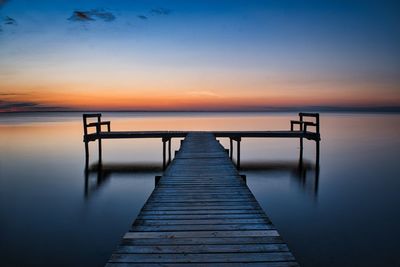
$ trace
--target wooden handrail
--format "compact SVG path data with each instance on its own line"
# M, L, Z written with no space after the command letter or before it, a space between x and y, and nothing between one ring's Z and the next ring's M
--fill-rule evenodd
M313 126L317 127L319 125L317 123L311 122L303 122L304 127L303 130L305 132L307 132L307 126Z
M88 129L90 127L97 127L99 124L101 128L101 125L107 125L107 129L109 133L111 130L111 125L110 127L111 122L109 121L102 121L99 123L100 122L96 122L88 123L87 125Z
M298 124L300 127L300 131L302 131L306 132L307 130L307 126L312 126L316 127L316 133L319 134L319 128L320 124L319 119L319 113L311 113L301 112L298 114L300 119L298 120L291 120L290 122L291 128L290 128L292 132L294 129L294 125ZM310 117L315 118L315 122L309 121L305 121L304 122L303 117Z
M101 126L103 125L107 125L107 129L109 133L111 130L111 122L109 121L101 121L101 118L102 114L100 113L94 113L92 114L84 114L82 115L83 119L84 135L84 142L86 142L86 137L88 134L88 128L92 127L96 127L96 132L97 134L101 132ZM97 122L92 122L88 123L88 118L97 118Z
M319 113L313 113L301 112L300 111L299 116L308 117L319 117Z
M296 120L292 120L290 121L291 125L291 131L295 130L294 129L294 125L296 124L300 125L300 130L302 127L303 122L301 121Z
M92 114L83 114L83 118L89 118L100 117L103 115L100 113L94 113Z

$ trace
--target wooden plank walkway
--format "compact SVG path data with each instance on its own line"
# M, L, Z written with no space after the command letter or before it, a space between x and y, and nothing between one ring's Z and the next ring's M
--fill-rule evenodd
M294 257L240 176L225 150L215 138L214 134L197 132L188 134L175 158L164 173L155 189L143 207L129 232L125 234L119 246L113 253L107 265L108 267L117 266L272 266L276 267L285 266L298 266Z

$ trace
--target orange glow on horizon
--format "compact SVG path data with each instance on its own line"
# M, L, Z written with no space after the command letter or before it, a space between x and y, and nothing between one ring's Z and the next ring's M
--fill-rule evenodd
M27 86L22 84L13 87L8 85L7 88L15 88L11 90L5 90L6 86L0 85L0 101L12 103L31 103L35 107L64 109L71 110L166 110L222 110L226 109L251 110L272 107L329 106L355 106L400 105L400 98L394 89L392 93L380 94L370 86L357 84L357 86L347 85L348 90L336 91L337 85L316 85L308 87L302 86L291 87L287 84L280 84L258 85L250 89L245 89L239 85L232 86L222 83L215 90L207 84L197 84L185 89L182 84L177 82L177 87L173 89L162 89L158 88L150 89L115 89L100 86L98 90L94 83L88 86L67 84L42 87ZM0 107L0 111L30 111L29 104L26 108L16 105L5 109Z

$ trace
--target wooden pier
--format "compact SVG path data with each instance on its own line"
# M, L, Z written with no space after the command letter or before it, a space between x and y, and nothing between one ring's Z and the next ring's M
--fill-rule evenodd
M161 178L136 219L130 231L124 235L121 243L111 256L107 266L243 266L298 266L294 257L262 209L233 164L225 150L211 133L189 133L184 140L179 151Z
M319 113L299 113L299 120L290 121L290 130L272 131L223 131L201 132L173 131L111 131L111 122L101 120L101 114L83 114L85 152L86 156L85 170L88 170L89 154L89 142L98 141L99 166L102 166L102 139L138 138L158 138L162 139L163 163L164 174L156 179L156 186L132 226L131 230L123 236L121 243L111 256L107 266L267 266L281 267L286 266L298 266L298 264L279 234L262 209L246 184L245 176L239 174L240 164L240 143L243 138L298 138L300 142L300 153L299 166L302 166L303 152L303 138L316 142L316 174L319 170L319 151L320 135ZM172 161L171 142L172 138L184 138L180 148ZM216 138L230 138L230 149L225 149ZM236 141L236 165L234 165L233 142ZM95 128L95 132L89 133L91 127ZM103 125L107 126L107 131L102 130ZM90 118L97 120L89 123ZM313 121L305 120L308 116ZM311 132L310 127L316 130Z
M99 113L95 114L83 114L83 125L84 133L83 140L85 144L86 169L88 168L89 160L89 143L93 141L98 141L98 148L99 162L102 163L102 139L132 139L157 138L162 140L163 148L163 169L165 169L172 158L171 153L171 140L174 138L185 138L190 133L196 133L189 131L111 131L111 121L101 121L102 114ZM300 141L300 161L302 161L303 155L303 139L313 140L316 144L316 166L319 167L320 133L320 122L318 113L299 113L299 120L290 120L290 130L270 131L214 131L208 132L219 138L229 138L230 142L230 147L229 149L230 157L233 161L233 141L236 141L236 163L237 169L240 169L241 153L241 149L240 144L243 138L298 138ZM95 128L95 132L89 133L89 128ZM107 131L103 131L101 127L107 125ZM308 121L304 119L310 117L314 121ZM88 122L89 119L95 119L95 122ZM310 126L316 130L310 131ZM298 125L298 130L295 129L295 125Z

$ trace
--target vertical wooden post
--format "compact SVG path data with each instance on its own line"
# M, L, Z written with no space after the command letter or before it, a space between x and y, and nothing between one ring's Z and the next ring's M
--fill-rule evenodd
M157 186L162 176L157 176L159 175L155 176L155 188Z
M98 136L98 150L99 160L99 164L101 164L102 160L102 141L100 136L99 135L101 132L101 118L99 115L97 118L98 125L97 123L96 128L96 132Z
M88 169L89 163L89 146L88 141L84 141L85 145L85 169Z
M319 169L320 155L320 142L318 139L316 142L316 168Z
M163 170L167 169L166 168L166 139L164 138L162 138L163 148Z
M83 114L83 122L84 136L83 138L85 150L85 169L89 168L88 167L89 161L89 146L87 138L87 118L85 114Z
M233 153L233 141L231 137L230 140L230 152L229 150L230 154L230 158L232 161Z
M318 135L316 142L316 172L319 172L320 156L320 135L319 137L320 131L320 125L319 114L316 114L316 132Z
M171 138L169 138L168 143L168 165L171 161Z
M302 113L299 113L300 121L300 131L303 131L304 127L303 129L303 117ZM303 137L300 137L300 146L301 156L302 158L303 148Z
M236 139L237 143L237 168L239 171L240 167L240 147L241 137L239 137Z
M303 170L303 152L301 148L299 154L299 159L298 168L299 174L301 174Z

